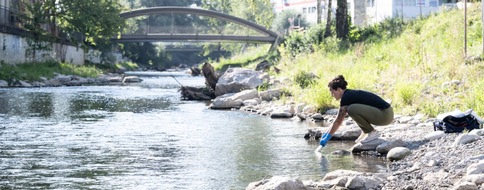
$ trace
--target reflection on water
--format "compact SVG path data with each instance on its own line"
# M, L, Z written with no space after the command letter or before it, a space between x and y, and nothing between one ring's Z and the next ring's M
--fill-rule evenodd
M354 156L337 157L330 154L333 150L349 148L353 143L333 142L321 151L321 156L315 155L313 151L317 146L317 142L307 142L303 137L309 127L306 123L288 120L279 120L237 111L207 110L207 102L181 101L178 89L180 84L190 86L204 86L204 80L200 77L191 77L182 73L149 73L140 84L133 84L117 86L84 86L76 87L0 89L0 165L0 189L216 189L245 189L248 183L278 175L282 175L315 180L321 179L326 172L338 169L346 169L375 172L384 171L386 167L381 160Z

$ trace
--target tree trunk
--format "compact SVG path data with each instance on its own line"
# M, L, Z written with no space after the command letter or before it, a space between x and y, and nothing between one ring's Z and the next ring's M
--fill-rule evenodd
M347 4L347 0L337 0L336 19L336 28L337 38L343 39L347 39L349 34L349 30L348 15L347 11L348 9Z
M324 35L324 38L330 37L332 35L331 32L331 19L332 11L330 10L332 10L331 6L332 8L332 0L328 0L327 15L326 23L326 27Z
M323 0L317 0L317 24L321 24L321 20L322 12L321 1Z

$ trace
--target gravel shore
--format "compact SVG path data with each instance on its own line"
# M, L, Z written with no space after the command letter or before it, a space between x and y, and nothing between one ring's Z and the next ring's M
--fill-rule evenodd
M349 170L329 172L321 181L299 181L295 179L289 179L277 176L269 180L265 180L249 184L248 189L326 189L372 189L395 190L425 190L444 189L467 190L477 190L484 189L484 129L476 129L471 132L455 133L434 132L433 125L434 118L420 123L421 117L398 117L393 124L382 127L375 127L381 134L381 138L390 141L395 140L402 141L407 145L403 147L410 149L410 154L402 159L394 161L388 161L386 173L365 173ZM345 121L346 125L355 125L350 121ZM377 155L375 151L369 155Z
M408 143L408 147L411 151L410 155L401 160L388 163L388 168L391 174L383 184L383 189L403 189L407 190L414 189L453 189L451 188L462 189L456 187L466 175L469 166L478 162L484 159L484 141L481 135L478 140L469 143L456 146L454 145L456 140L462 133L449 133L440 138L428 141L424 137L433 132L433 128L428 125L420 125L412 126L396 129L389 127L382 131L383 134L390 135L394 138L400 138ZM483 189L482 181L478 189ZM473 188L463 188L466 189L475 189Z

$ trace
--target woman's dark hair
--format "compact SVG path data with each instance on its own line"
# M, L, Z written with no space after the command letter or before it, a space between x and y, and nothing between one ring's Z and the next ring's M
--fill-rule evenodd
M344 77L341 75L340 75L336 77L331 81L329 82L328 87L334 90L338 89L336 88L342 88L340 89L346 90L346 87L348 83L346 82Z

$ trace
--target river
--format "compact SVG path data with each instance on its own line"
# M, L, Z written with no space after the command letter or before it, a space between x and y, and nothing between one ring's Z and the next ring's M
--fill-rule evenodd
M319 144L306 141L303 137L312 124L288 119L272 119L268 117L235 110L212 110L207 108L210 102L181 100L178 90L181 84L187 86L204 86L204 77L191 77L183 72L151 72L142 74L143 83L103 86L84 86L41 88L0 88L0 189L218 189L245 189L249 183L276 176L285 176L296 177L302 180L319 180L329 171L343 169L372 172L386 171L385 162L379 158L352 155L346 156L330 155L333 150L350 148L354 142L332 142L322 150L322 157L316 156L314 151Z

